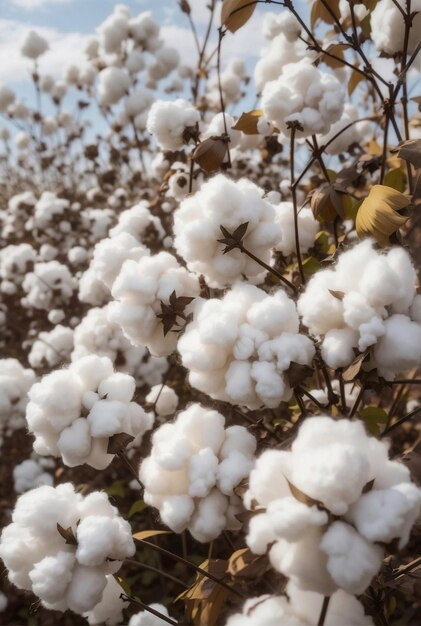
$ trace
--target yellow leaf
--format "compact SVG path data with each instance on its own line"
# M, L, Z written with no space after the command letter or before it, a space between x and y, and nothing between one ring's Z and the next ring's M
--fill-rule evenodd
M257 128L260 117L262 117L263 113L262 109L257 109L244 113L243 113L232 128L236 130L241 131L247 135L254 135L259 133Z
M135 533L132 535L133 539L140 540L145 540L151 537L157 536L158 535L171 534L171 531L159 530L144 530L146 531L142 531Z
M323 21L328 24L334 24L335 22L333 15L340 19L339 0L325 0L324 4L321 0L315 0L312 5L311 16L311 27L313 28L316 23L319 19ZM326 7L327 4L330 8L330 12Z
M348 94L351 95L354 91L360 82L364 81L365 79L364 75L357 71L353 70L349 81L348 84Z
M398 230L407 221L408 217L399 214L398 211L408 207L410 203L409 197L390 187L383 185L374 185L371 189L368 195L359 208L356 219L356 229L359 237L371 236L375 238L379 245L384 246L390 245L390 236Z
M388 186L401 192L404 192L405 186L406 178L404 173L400 167L398 167L388 171L384 178L384 185Z
M221 24L227 28L230 32L234 33L248 21L252 15L256 7L256 4L251 4L250 0L224 0L221 10Z

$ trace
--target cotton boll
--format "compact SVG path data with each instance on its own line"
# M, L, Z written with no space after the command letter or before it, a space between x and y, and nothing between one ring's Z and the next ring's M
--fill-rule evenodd
M17 359L10 358L8 359L0 359L0 446L1 446L3 435L9 435L15 430L25 426L24 416L28 400L28 393L35 382L35 372L31 369L25 369Z
M296 249L294 225L294 212L292 202L282 202L275 206L276 215L282 234L280 242L276 245L276 249L280 251L285 257L295 253ZM298 214L298 223L300 246L301 253L306 253L314 245L316 236L318 229L318 223L310 209L302 208Z
M44 263L36 263L33 272L27 273L22 284L22 288L25 294L22 303L27 309L31 307L42 310L49 310L53 304L66 303L70 300L76 286L75 281L67 266L55 260Z
M151 456L145 459L140 466L139 477L145 488L144 497L146 502L158 508L163 522L176 532L181 532L187 528L198 541L206 542L214 539L226 528L237 527L239 521L231 516L231 508L237 505L238 499L234 494L234 489L248 474L252 465L256 443L253 437L242 427L235 427L225 430L225 418L216 411L203 408L199 405L193 404L180 413L173 423L164 424L153 435Z
M20 51L22 55L31 59L36 60L49 49L48 42L36 32L30 29L26 35L21 45Z
M383 552L380 547L368 542L349 525L339 521L333 523L324 535L320 545L322 550L327 556L327 569L339 586L349 593L360 594L368 587L373 577L379 571L383 558Z
M19 497L13 515L11 524L4 529L0 543L0 553L9 572L9 579L20 588L30 590L38 596L45 607L64 611L68 609L81 613L92 610L101 599L103 591L107 584L106 574L109 567L109 559L123 559L134 554L135 549L129 524L119 517L116 509L110 505L104 493L95 492L86 498L75 492L72 484L66 483L55 488L46 486L35 489ZM57 529L59 524L64 530L70 527L78 545L65 541ZM87 528L96 528L96 536L89 539L89 545L84 545ZM96 562L91 566L85 566L79 560L79 552L83 561ZM113 571L118 571L120 563L114 561ZM81 540L78 542L78 533L81 527ZM105 517L101 518L101 512L106 513ZM84 505L90 503L91 507Z
M174 257L164 251L156 255L142 258L138 263L134 261L126 261L112 288L112 294L115 300L110 306L109 320L120 325L124 333L134 345L146 345L154 356L160 356L169 354L175 349L177 342L177 333L168 333L164 336L164 328L158 315L162 313L161 302L169 306L171 294L175 291L176 297L189 297L193 298L198 295L199 289L198 279L180 265ZM189 303L184 310L184 314L188 314L193 306Z
M276 220L274 208L263 197L263 191L253 183L245 179L235 182L220 174L215 176L203 185L197 193L185 199L175 213L174 219L175 249L185 260L192 271L204 275L209 285L213 287L222 287L235 281L246 275L256 282L263 278L262 268L246 255L236 249L223 255L224 245L217 242L222 236L220 225L224 226L230 233L248 221L247 230L243 239L244 247L265 262L270 263L271 257L271 250L281 238L281 232Z
M99 624L107 626L115 626L123 622L123 610L127 605L127 601L121 598L122 592L122 588L116 581L113 576L107 576L107 581L106 586L103 592L101 601L90 611L83 615L88 621L88 623L92 626Z
M309 339L298 334L298 319L294 304L282 291L270 296L255 286L238 282L221 300L211 299L197 304L192 321L177 344L184 365L190 370L189 378L191 384L212 397L256 409L263 404L273 407L278 405L280 401L289 399L292 392L283 374L290 366L292 361L308 365L314 357L314 347Z
M123 5L115 5L113 13L98 27L99 40L107 53L118 53L124 40L129 36L129 25L130 13L124 10ZM95 56L98 50L97 42L96 44L91 41L90 46L87 51L89 56Z
M179 52L174 48L164 46L155 52L153 61L148 68L148 72L153 81L158 81L167 77L172 71L178 67L180 60Z
M271 40L282 33L285 35L289 42L293 42L297 40L301 32L301 26L293 14L287 11L277 13L267 13L264 15L263 28L263 33L267 39Z
M392 55L402 51L404 43L405 25L402 13L398 6L391 0L381 0L371 14L372 36L373 41L377 50ZM421 25L421 4L419 0L415 0L411 5L411 11L416 13L409 35L408 50L410 54L414 51L419 39L417 33ZM399 5L403 11L406 11L404 0L398 0Z
M8 87L0 82L0 112L4 113L8 108L15 100L16 96L14 92Z
M182 148L184 144L188 143L184 137L185 129L194 129L200 120L200 113L189 103L181 98L172 102L167 102L159 100L154 103L151 108L148 116L147 125L147 129L149 133L153 134L158 143L161 148L174 151Z
M155 95L151 90L147 89L138 89L130 94L127 98L125 102L125 110L129 118L135 118L140 115L149 110L153 103L155 99Z
M326 145L326 153L332 155L347 152L351 145L357 143L361 143L371 130L371 125L368 121L353 123L358 120L359 114L356 108L351 103L345 103L344 107L344 111L340 120L331 125L330 131L318 139L319 145ZM353 124L349 128L345 129L349 124ZM347 0L344 0L348 8Z
M61 370L50 373L34 386L30 393L26 416L29 429L35 436L35 450L42 455L62 456L63 462L71 467L86 463L97 469L105 469L113 459L113 455L107 453L108 439L118 433L126 433L140 441L144 433L152 427L153 415L145 413L140 406L131 401L135 391L135 381L127 374L113 373L112 363L108 358L91 355L83 357L71 364L67 370Z
M41 332L32 346L28 356L28 360L31 366L35 369L47 365L51 367L57 366L58 364L67 360L73 347L73 330L58 324L51 332Z
M383 551L377 543L399 539L402 546L407 543L411 529L420 513L421 490L411 483L407 468L399 462L388 460L388 444L368 436L361 422L343 419L336 421L327 417L313 417L302 424L289 452L276 450L265 451L256 462L249 478L249 487L244 497L244 504L257 514L251 518L246 541L251 550L258 554L264 554L270 546L270 559L274 568L290 578L302 589L329 595L338 588L354 594L363 592L379 569L383 559ZM335 515L334 521L329 522L328 513Z
M329 367L335 370L339 368L345 367L351 363L355 358L354 347L356 347L358 343L358 333L351 329L346 328L342 329L335 329L329 330L326 334L322 344L321 353L324 360Z
M159 35L160 29L159 24L155 22L150 11L139 13L141 14L129 20L129 31L138 46L149 52L153 52L159 48L161 44L159 40Z
M269 82L264 86L262 94L262 108L264 113L272 123L288 136L290 132L286 123L295 121L303 125L303 131L297 130L297 136L305 137L317 133L327 133L331 125L340 119L343 111L344 101L344 95L340 82L331 74L323 73L311 64L311 61L306 58L295 63L291 63L285 66L280 77L276 80Z
M241 140L241 131L233 129L235 122L234 118L227 114L217 113L212 119L202 136L202 140L214 136L222 136L225 132L225 124L227 129L227 130L230 141L230 148L236 148Z
M115 67L107 67L99 72L99 81L98 92L100 101L103 106L108 107L117 103L128 91L130 84L130 77L126 70Z
M41 464L34 459L28 459L17 465L13 468L14 489L16 493L22 493L42 485L53 485L53 476L49 473L44 471L44 469Z
M5 594L1 592L0 593L0 612L4 612L8 605L8 600Z
M410 318L404 315L392 315L389 319L384 322L385 332L378 342L374 349L374 357L376 361L379 374L388 380L393 380L396 374L410 370L411 368L418 367L421 362L421 325L410 320Z

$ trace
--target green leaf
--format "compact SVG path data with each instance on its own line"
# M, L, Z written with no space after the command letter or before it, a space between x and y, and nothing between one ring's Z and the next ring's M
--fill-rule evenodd
M110 496L115 497L125 498L125 490L124 483L122 480L118 480L113 482L110 486L105 489L106 493Z
M361 410L361 416L370 432L375 435L379 434L380 430L379 425L387 423L388 417L387 412L383 409L378 407L372 406L368 406Z
M148 505L141 499L134 502L129 511L128 516L129 519L134 516L134 515L143 511Z
M307 276L311 275L315 273L321 268L321 264L320 263L315 257L311 256L304 260L302 264L305 275Z

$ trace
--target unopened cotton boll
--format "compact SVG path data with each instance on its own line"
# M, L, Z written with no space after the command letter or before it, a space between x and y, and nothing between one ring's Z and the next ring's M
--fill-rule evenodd
M130 77L126 70L115 67L107 67L99 72L99 82L98 91L100 102L103 106L108 107L117 103L128 91L131 82Z
M174 216L174 245L177 252L186 262L189 269L195 273L204 275L209 285L213 287L224 287L246 276L254 282L262 281L266 273L259 264L238 249L232 250L224 254L225 245L217 240L222 238L221 225L231 233L241 225L248 223L247 229L243 238L244 247L267 264L271 262L272 250L281 239L282 235L274 207L263 197L264 191L252 182L246 179L234 181L220 173L204 183L196 194L185 199L180 205Z
M49 46L47 40L40 36L36 31L30 30L26 35L21 45L20 51L22 55L31 59L36 60L49 49Z
M31 388L26 414L28 428L35 436L34 450L41 455L61 456L65 464L72 467L86 463L97 469L105 469L113 459L113 455L107 452L110 438L119 433L124 433L133 436L139 444L144 433L152 427L153 415L144 411L133 399L136 387L135 381L130 375L114 372L111 360L106 357L91 355L82 358L71 364L68 369L53 371Z
M408 542L411 528L420 514L421 506L421 490L412 483L408 469L403 464L388 459L388 443L368 436L361 421L339 420L321 416L306 420L301 427L290 451L265 451L257 461L249 479L249 489L244 498L247 507L260 512L250 520L247 543L253 553L264 554L268 549L272 566L286 576L301 589L331 595L338 588L352 594L362 594L379 570L383 560L383 549L377 544L398 538L401 548ZM306 495L307 502L297 499L294 489Z
M92 610L102 599L109 575L118 571L123 560L134 555L135 551L130 525L118 515L117 509L110 504L105 492L94 492L85 497L76 492L69 482L56 487L44 486L34 489L19 497L12 515L12 523L3 529L0 544L0 555L8 570L9 580L20 589L31 591L39 598L43 606L49 609L64 611L68 609L81 614ZM64 530L69 529L74 540L68 541L58 532L60 527ZM92 535L87 529L92 529L97 535Z
M391 0L380 0L370 15L371 25L371 36L375 46L378 51L393 55L403 50L405 34L405 23L401 10L406 11L406 5L404 0L397 0L397 4ZM409 33L408 47L408 51L411 55L419 41L419 33L421 26L421 0L412 0L411 5L411 12L415 14Z
M154 356L164 356L170 354L175 348L177 344L177 333L171 332L164 333L164 326L159 316L164 312L162 305L167 306L171 305L170 298L174 291L177 298L185 297L194 299L199 293L199 284L198 279L179 264L175 257L165 251L149 257L145 256L138 261L126 261L123 266L112 287L112 295L114 299L110 306L109 319L120 325L124 333L133 344L146 346ZM184 315L188 315L192 309L192 303L188 302L184 309ZM180 317L176 315L174 321L176 325L180 323Z
M251 284L237 282L223 298L197 301L192 320L179 340L178 348L183 364L189 371L189 380L191 385L214 398L254 409L264 406L275 408L280 402L289 400L292 394L286 374L292 362L309 366L315 353L313 344L308 337L298 334L299 324L295 304L281 289L272 296Z
M287 124L297 122L303 129L296 132L296 137L306 137L313 134L329 132L331 125L339 120L342 114L344 105L344 93L341 84L333 74L322 72L312 64L310 59L305 58L300 61L286 65L278 79L270 82L264 86L262 94L262 110L269 120L288 137L291 132Z
M363 352L368 348L372 348L375 366L384 378L392 381L396 374L418 366L421 362L420 341L421 325L413 311L413 305L416 301L416 274L408 253L402 248L393 248L386 252L375 250L372 240L366 240L341 254L336 265L331 269L319 271L309 282L304 293L300 296L297 307L304 323L313 335L323 336L322 351L323 357L330 368L345 367L354 360L356 351ZM332 290L343 294L340 299L334 296Z
M164 149L174 151L179 149L189 142L184 137L186 129L194 129L200 120L200 112L185 100L179 99L172 102L168 102L160 100L156 101L152 106L149 112L147 120L147 129L155 138L159 146Z
M140 480L145 487L144 501L159 509L162 521L178 534L187 528L194 538L202 542L212 541L225 529L234 529L240 526L232 513L239 512L239 499L233 490L248 475L253 464L256 443L254 438L244 427L236 426L225 428L225 419L219 412L193 404L178 414L174 422L164 424L153 434L151 455L141 463L139 474Z

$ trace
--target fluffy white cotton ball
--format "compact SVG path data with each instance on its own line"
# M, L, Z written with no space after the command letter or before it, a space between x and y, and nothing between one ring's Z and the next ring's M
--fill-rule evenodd
M416 274L409 255L403 248L393 248L386 252L375 250L373 241L365 240L340 255L334 267L316 273L309 282L304 293L300 296L297 307L304 323L313 335L323 336L322 353L327 364L332 368L345 367L353 361L356 353L371 348L375 364L381 376L391 381L396 374L418 366L421 362L420 341L421 326L416 313ZM338 298L331 291L343 294Z
M129 523L119 517L117 509L110 504L105 492L94 492L85 497L76 492L69 482L56 487L44 486L34 489L19 497L13 512L12 523L3 529L0 542L0 555L8 570L9 580L19 588L33 592L47 609L64 611L68 609L81 614L92 610L101 601L109 576L120 569L121 561L136 553ZM67 540L59 533L59 526L65 531L70 528L73 539ZM96 530L94 536L86 535L86 526Z
M128 623L128 626L165 626L169 623L167 621L157 616L150 612L145 610L138 613L132 615ZM168 618L170 617L168 610L165 606L157 603L154 603L149 605L150 608L163 615Z
M107 67L99 72L99 82L98 91L100 102L103 106L108 107L117 103L128 92L130 84L130 76L125 69L114 67Z
M224 254L225 245L217 240L224 237L219 226L225 227L232 234L241 224L249 223L243 241L244 247L264 262L270 264L273 247L281 240L282 234L274 208L263 196L263 190L244 178L236 182L219 173L204 184L199 191L183 201L174 216L175 249L184 259L190 269L198 274L203 274L211 287L223 287L240 279L244 275L256 282L261 281L266 273L259 264L238 249L232 250Z
M44 485L53 485L53 476L45 470L40 459L27 459L21 463L16 465L13 470L14 487L15 493L22 493L31 489Z
M26 407L28 400L28 392L36 379L33 369L25 369L17 359L11 358L0 359L0 447L3 439L3 435L8 435L14 430L25 426L24 416Z
M401 547L408 543L410 531L421 510L421 490L411 483L409 471L401 463L388 460L388 444L367 435L361 422L345 420L335 421L328 417L312 417L304 422L289 452L273 450L264 452L257 461L249 480L249 491L244 495L247 507L260 512L250 520L247 542L252 551L263 555L268 549L273 567L290 578L302 589L329 595L339 587L352 594L361 594L379 570L383 559L383 551L377 542L387 542L399 537ZM308 504L295 498L294 487L308 499ZM329 520L328 514L334 514L333 520Z
M139 477L145 488L144 496L145 502L159 509L162 521L177 533L187 528L198 541L207 542L217 537L224 528L239 528L233 513L239 512L239 499L234 492L235 487L248 475L253 464L256 443L254 438L244 427L236 426L225 428L225 419L219 412L193 404L179 414L174 422L162 425L153 435L151 455L141 463Z
M296 253L296 249L294 223L294 210L292 202L282 202L275 205L276 219L282 232L280 242L274 247L286 256ZM315 238L319 228L318 222L314 217L311 209L303 208L298 211L298 225L300 249L301 253L305 253L315 244Z
M176 298L185 297L194 299L199 294L199 286L198 279L179 264L175 257L165 251L149 257L144 257L137 262L133 261L126 261L114 283L112 293L115 301L111 303L109 316L110 320L120 325L124 333L134 345L146 345L154 356L168 355L175 349L177 342L177 333L171 332L164 333L164 326L160 317L166 309L161 306L171 306L170 298L175 291ZM187 301L183 315L188 315L192 309L192 303ZM176 321L176 328L182 319L177 314Z
M147 122L147 129L155 138L159 146L164 149L174 151L183 147L189 141L185 137L185 131L189 129L194 129L200 120L200 112L185 100L180 99L170 102L159 100L154 103L149 112Z
M299 325L295 304L281 289L271 296L253 285L237 282L223 298L198 301L194 311L193 320L179 340L178 348L183 364L189 371L189 380L191 385L214 398L254 409L264 406L273 408L290 399L292 392L285 373L293 362L309 366L314 356L314 346L309 338L298 333Z
M392 55L402 51L404 43L405 27L405 23L401 10L406 11L406 4L404 0L397 0L396 4L391 0L380 0L376 5L370 16L371 24L371 36L375 45L377 50ZM419 41L419 31L421 27L421 0L412 0L411 5L411 13L416 13L409 34L408 51L411 55ZM397 5L400 5L401 11Z
M153 408L157 415L161 417L169 416L174 414L177 408L178 402L178 397L175 391L167 385L154 385L146 397L146 402L154 405Z
M14 92L7 86L1 83L0 84L0 112L5 112L8 108L15 100L16 96Z
M270 121L286 135L289 136L288 123L298 122L304 130L297 130L296 136L305 137L318 133L327 133L331 125L340 119L344 105L344 94L341 84L333 74L322 72L312 64L310 60L306 58L298 62L286 65L278 79L265 84L262 94L262 108L264 113Z
M34 450L41 455L61 456L65 464L72 467L86 463L97 469L105 469L114 458L107 450L110 438L119 433L125 433L132 436L139 442L145 432L151 428L153 423L153 415L144 411L133 399L136 387L134 379L127 374L113 372L112 362L106 357L86 356L71 364L68 369L53 371L31 388L26 414L29 429L35 436Z
M47 40L31 29L26 35L23 40L21 46L20 50L22 55L34 60L36 60L49 49L49 46Z

